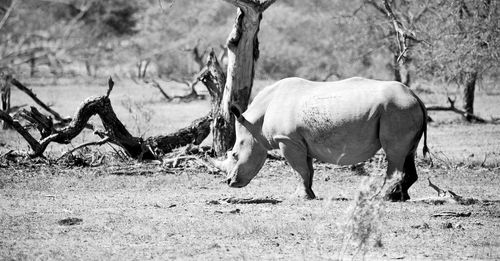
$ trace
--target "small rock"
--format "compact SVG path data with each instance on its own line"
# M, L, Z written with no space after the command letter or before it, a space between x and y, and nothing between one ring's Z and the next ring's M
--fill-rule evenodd
M453 228L453 224L450 222L446 222L442 224L441 227L441 228L445 229L449 229Z
M413 225L412 224L411 228L420 229L428 229L430 228L429 224L424 222L423 224Z
M237 209L229 211L229 213L234 214L242 212L240 210L240 209L237 208Z
M82 223L83 221L83 219L79 218L67 218L65 219L59 220L58 223L60 225L69 226L74 225L78 225Z

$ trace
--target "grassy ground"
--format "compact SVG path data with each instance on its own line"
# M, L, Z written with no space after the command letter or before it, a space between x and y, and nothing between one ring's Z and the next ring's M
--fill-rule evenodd
M500 125L478 125L459 123L455 115L448 113L433 114L437 122L429 124L429 145L433 153L434 166L419 158L417 167L420 179L410 190L413 200L405 203L375 202L383 207L381 213L368 212L350 212L357 203L359 207L358 190L369 181L366 172L375 177L385 169L376 161L366 164L364 173L317 162L313 188L320 199L309 201L292 200L287 197L294 191L298 178L285 161L269 160L256 178L244 189L230 189L222 182L223 177L199 161L185 162L175 169L158 164L129 162L110 157L99 167L80 167L57 165L0 161L0 259L118 260L129 259L273 259L292 260L313 259L318 260L362 258L364 251L366 259L500 259L500 177ZM207 100L188 103L164 103L154 88L118 81L112 95L112 102L118 116L135 135L153 135L170 132L207 113L209 106ZM77 86L33 87L40 98L54 104L54 109L70 116L79 103L90 95L105 93L105 86L95 87L81 84ZM436 192L427 185L427 177L439 186L476 201L465 205L423 199L436 196ZM483 93L477 95L477 111L484 117L497 113L500 96ZM25 143L13 132L0 132L1 155L8 150L26 148ZM422 94L425 102L439 103L445 94ZM13 90L13 105L31 102ZM72 146L52 146L51 153L58 156ZM461 217L432 216L446 211L465 215ZM66 218L79 218L74 225L58 223ZM182 86L167 86L167 91L183 93ZM75 145L84 140L95 139L89 131ZM105 147L94 150L109 151Z

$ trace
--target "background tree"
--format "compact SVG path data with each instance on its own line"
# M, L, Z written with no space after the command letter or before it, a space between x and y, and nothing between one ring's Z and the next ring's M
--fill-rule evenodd
M431 48L419 48L417 52L421 53L419 61L419 76L427 79L438 78L448 83L455 83L460 85L463 91L463 105L466 112L465 119L472 120L474 97L476 86L479 80L486 76L491 77L497 74L500 62L500 13L498 1L485 0L481 1L460 0L447 2L440 7L439 11L427 17L426 23L428 27L425 37L429 39L432 44ZM439 26L430 26L433 24L439 24Z

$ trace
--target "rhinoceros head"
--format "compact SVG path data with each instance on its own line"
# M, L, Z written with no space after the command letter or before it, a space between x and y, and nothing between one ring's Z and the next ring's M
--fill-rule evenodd
M267 154L266 142L267 142L261 133L260 126L257 124L247 121L238 108L234 106L231 106L231 111L236 117L237 121L235 124L236 136L236 140L232 150L227 152L227 160L217 163L218 167L227 173L227 182L230 187L244 187L255 177L262 167L265 161Z

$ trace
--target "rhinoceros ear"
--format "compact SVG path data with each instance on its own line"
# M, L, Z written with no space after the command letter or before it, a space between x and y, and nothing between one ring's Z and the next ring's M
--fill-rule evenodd
M239 121L241 116L241 111L237 105L231 104L229 110L230 108L230 111Z

